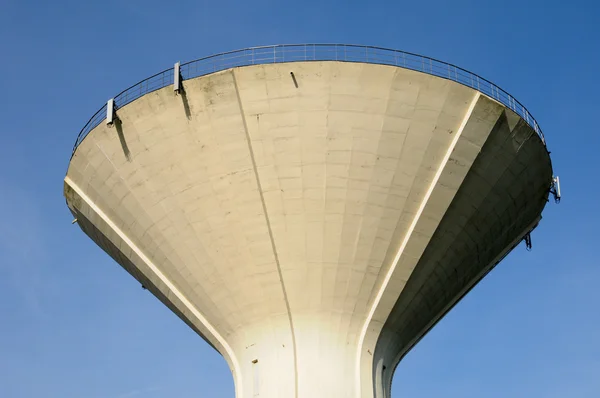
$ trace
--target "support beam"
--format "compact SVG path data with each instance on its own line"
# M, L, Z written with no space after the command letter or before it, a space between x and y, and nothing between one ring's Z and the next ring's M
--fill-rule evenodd
M217 330L196 307L177 287L157 265L124 233L108 216L103 210L99 208L96 204L68 175L64 180L65 184L78 196L81 206L85 205L94 213L122 243L113 242L113 243L128 247L144 264L152 273L154 277L162 282L168 290L164 295L173 295L179 300L188 312L192 314L204 328L207 332L207 334L213 337L223 349L222 355L227 356L230 361L235 382L236 396L241 397L240 391L243 391L243 382L238 359L231 346Z
M449 159L454 149L462 134L463 130L467 124L480 97L480 93L476 92L458 129L438 167L435 175L429 187L424 196L411 224L408 229L393 261L377 293L368 313L360 333L356 354L356 376L355 380L356 386L356 394L357 398L361 398L364 394L363 384L362 357L367 333L375 314L393 274L418 222ZM373 388L369 382L364 384L368 384L367 389Z

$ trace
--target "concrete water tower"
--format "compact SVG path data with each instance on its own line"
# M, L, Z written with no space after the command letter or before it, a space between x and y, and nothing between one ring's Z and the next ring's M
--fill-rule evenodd
M119 94L92 117L77 139L63 187L67 203L82 230L127 271L225 357L232 371L237 397L286 398L389 397L393 372L404 355L482 278L536 227L550 192L559 195L542 132L526 108L506 92L486 80L456 66L413 54L380 48L345 45L295 45L254 48L226 53L179 65L140 82Z

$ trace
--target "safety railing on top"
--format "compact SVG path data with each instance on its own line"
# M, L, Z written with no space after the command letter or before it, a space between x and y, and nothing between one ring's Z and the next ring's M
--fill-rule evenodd
M473 73L454 65L431 58L402 51L371 46L336 44L295 44L291 45L277 45L244 49L218 54L181 64L181 76L185 80L236 67L260 64L306 61L337 61L370 63L396 66L429 74L454 81L477 90L501 103L518 114L534 129L545 145L545 140L539 125L528 110L518 101L504 90L491 82ZM148 93L173 84L174 78L174 69L170 68L141 81L118 94L114 100L116 110ZM90 119L80 132L73 148L73 154L86 135L106 118L106 105L103 105Z

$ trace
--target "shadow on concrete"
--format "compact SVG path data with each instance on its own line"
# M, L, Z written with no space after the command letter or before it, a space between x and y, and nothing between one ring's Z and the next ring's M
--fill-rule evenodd
M290 72L291 77L296 88L299 88L298 83L295 76L293 72Z
M130 161L131 159L130 152L125 139L123 131L122 124L121 120L117 118L114 122L114 125L117 132L122 149L127 160Z
M188 99L185 90L181 89L180 91L180 95L182 99L183 104L185 113L188 120L192 119L191 118L191 111L189 105Z

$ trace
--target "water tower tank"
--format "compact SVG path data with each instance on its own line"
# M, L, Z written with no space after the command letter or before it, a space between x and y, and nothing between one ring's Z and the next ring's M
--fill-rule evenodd
M95 114L78 137L63 186L67 203L81 229L137 280L225 357L234 376L236 397L355 398L389 398L393 373L399 361L444 314L537 226L552 186L552 165L540 128L524 106L491 82L455 66L405 52L369 47L341 45L297 45L254 48L226 53L175 66L126 89Z

